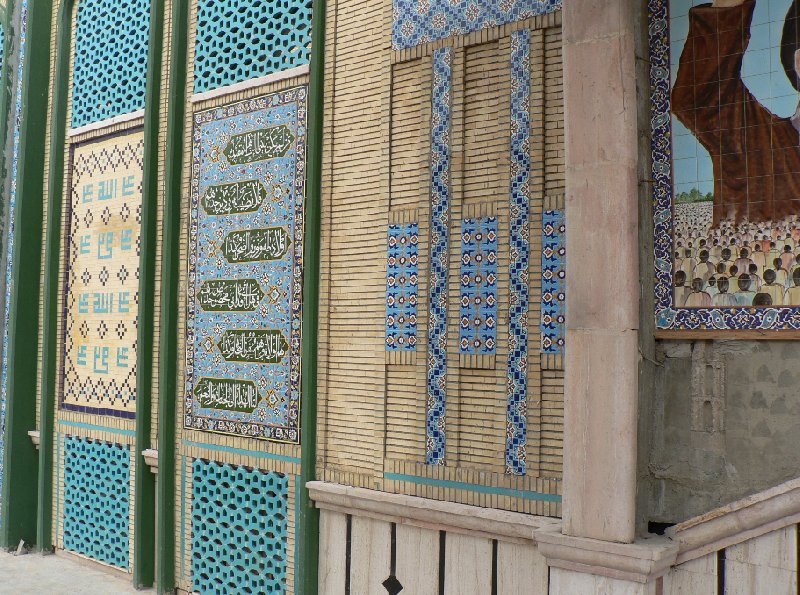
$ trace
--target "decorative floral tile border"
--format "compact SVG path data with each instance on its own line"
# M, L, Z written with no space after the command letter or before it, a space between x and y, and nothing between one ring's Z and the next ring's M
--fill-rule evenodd
M451 149L450 144L451 122L451 97L453 49L446 47L435 51L433 59L432 127L431 162L431 218L430 253L428 367L427 380L426 459L428 464L443 465L445 460L446 422L447 364L448 287L449 247Z
M462 35L488 28L553 12L561 8L563 0L393 0L393 47L398 50L414 47L420 44L435 41L456 35Z

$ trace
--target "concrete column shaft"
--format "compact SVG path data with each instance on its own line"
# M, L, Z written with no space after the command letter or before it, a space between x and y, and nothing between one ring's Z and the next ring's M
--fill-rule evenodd
M563 11L566 169L567 273L567 345L566 356L563 532L568 535L625 543L634 541L637 448L638 348L640 285L639 279L637 106L635 64L635 0L566 0Z

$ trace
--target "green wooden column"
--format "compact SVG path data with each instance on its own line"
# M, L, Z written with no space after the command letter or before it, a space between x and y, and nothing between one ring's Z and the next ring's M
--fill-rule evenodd
M312 595L318 592L319 533L319 512L310 499L306 483L315 480L317 440L317 380L319 305L322 158L323 150L325 48L326 16L326 0L313 0L312 51L310 70L307 189L305 216L306 229L304 275L301 393L303 400L301 414L301 483L299 514L296 537L300 544L296 587L300 595Z
M157 589L159 593L173 593L175 586L175 448L178 342L177 330L179 310L178 295L181 230L180 223L184 141L184 127L189 5L187 0L172 0L171 63L169 76L165 182L166 194L164 198L160 340L158 457L159 473L157 484Z
M5 474L3 485L2 526L0 530L0 546L13 547L21 540L34 545L37 537L38 454L27 432L36 428L36 386L39 330L40 270L42 254L44 163L49 75L50 43L52 0L28 0L26 60L22 90L22 102L13 253L8 255L13 264L13 287L10 301L9 340L8 351Z
M53 458L56 379L56 361L59 265L61 242L63 189L64 153L63 143L66 133L69 65L72 28L71 2L63 2L59 8L55 72L55 83L53 91L52 129L49 150L51 156L48 183L48 228L44 247L45 255L44 300L42 350L40 429L40 449L39 453L37 545L40 550L49 551L54 547L52 539L53 505Z
M162 59L165 1L151 0L144 124L144 154L139 297L139 319L137 343L137 370L136 445L133 583L136 588L147 588L153 586L155 575L155 478L141 453L151 447L151 414L153 367L155 292L155 257L158 231L157 224L161 101Z
M155 480L140 452L150 446L151 401L155 270L156 218L158 183L158 160L164 4L164 0L153 0L151 7L144 132L145 138L145 160L143 178L142 254L140 264L140 291L137 361L136 470L134 561L133 566L133 582L138 588L153 585L155 564ZM72 26L72 8L75 0L63 2L59 8L55 82L51 118L50 167L48 173L48 231L45 246L46 255L44 289L45 297L42 344L42 404L40 418L40 461L38 477L38 516L35 524L39 548L46 550L52 549L53 493L53 448L57 368L56 363L59 268L62 246L62 225L64 166L64 143L66 135ZM44 34L49 42L50 22L30 28ZM37 122L46 122L47 84L41 95L45 108ZM34 63L32 54L30 64L49 64L49 46L46 57ZM39 71L46 80L49 68L30 68L29 72ZM34 368L30 381L35 383L35 352L30 360ZM38 313L38 296L29 302ZM29 42L33 49L37 43L29 36ZM38 220L41 234L41 208ZM45 145L43 134L39 147ZM39 329L33 329L32 336L36 336ZM29 500L35 489L27 492Z

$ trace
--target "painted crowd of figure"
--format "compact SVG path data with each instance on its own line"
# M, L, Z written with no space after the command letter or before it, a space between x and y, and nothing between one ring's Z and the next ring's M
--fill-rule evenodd
M705 205L678 206L675 230L673 272L675 306L680 307L762 307L800 305L800 216L791 216L776 224L771 222L759 223L724 221L716 227L710 226L711 212Z

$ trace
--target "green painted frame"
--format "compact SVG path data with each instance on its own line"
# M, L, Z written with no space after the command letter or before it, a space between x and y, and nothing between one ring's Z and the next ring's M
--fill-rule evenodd
M6 256L13 259L13 293L10 302L7 391L5 474L3 486L2 527L0 531L0 547L14 547L20 540L32 545L36 542L37 524L38 454L27 432L36 426L36 380L38 353L41 246L43 223L42 191L44 187L44 167L49 75L48 68L32 69L29 64L49 64L52 14L52 0L29 0L28 6L26 59L28 66L23 73L21 121L15 221L14 253ZM11 108L10 97L5 111Z
M138 588L153 586L155 570L155 479L141 453L150 446L151 405L153 368L152 360L154 333L153 326L155 277L156 213L158 202L158 159L164 7L164 0L152 0L151 12L144 125L145 145L145 162L143 176L143 205L141 235L142 246L140 262L139 315L143 323L138 325L137 350L137 389L135 494L133 584ZM45 296L41 395L39 489L38 497L37 546L45 551L53 549L52 538L53 507L52 490L54 421L55 415L57 329L59 269L62 245L61 232L61 216L63 205L64 159L72 28L72 8L76 0L65 0L59 5L54 99L51 117L50 168L48 175L49 206L44 288ZM46 56L40 63L50 63L49 42ZM47 92L41 94L46 106ZM50 29L49 23L45 31L49 39ZM40 122L46 122L46 112Z
M185 102L186 93L189 7L189 0L172 0L171 60L168 87L168 101L163 229L161 312L159 356L159 399L157 509L157 531L156 544L158 561L156 582L157 592L161 594L173 593L176 585L175 574L175 530L176 416L179 298L182 181L183 169Z
M325 45L327 2L323 0L313 0L312 49L310 72L307 171L306 223L304 276L301 393L303 400L301 411L301 486L296 538L300 541L299 558L296 564L296 592L302 595L315 595L318 591L319 543L319 512L310 498L307 484L316 479L317 421L317 391L319 312L320 250L324 106Z

